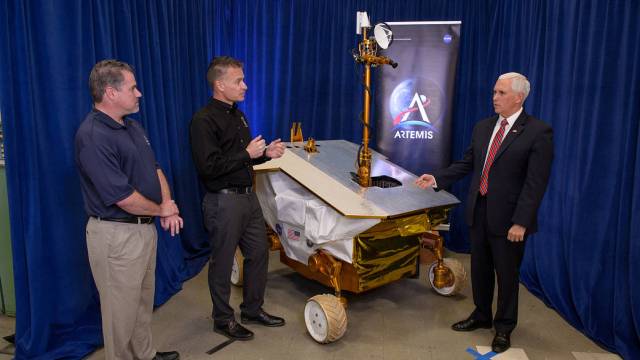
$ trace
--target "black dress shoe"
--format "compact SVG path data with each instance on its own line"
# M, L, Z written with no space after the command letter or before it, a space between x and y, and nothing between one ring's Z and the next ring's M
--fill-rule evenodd
M262 310L255 316L248 316L241 312L241 322L244 324L259 324L270 327L276 327L285 325L285 321L283 318L271 315Z
M224 335L230 338L243 341L252 339L254 335L251 331L238 324L235 320L231 320L227 323L221 324L214 324L214 332Z
M492 327L491 322L484 322L471 318L455 323L450 327L455 331L473 331L479 328L484 328L488 329Z
M496 353L501 353L509 349L510 347L510 334L508 333L500 332L496 332L496 334L493 340L492 345L492 351Z
M179 353L175 351L170 351L172 352L156 352L156 355L155 355L153 360L177 360L181 359Z

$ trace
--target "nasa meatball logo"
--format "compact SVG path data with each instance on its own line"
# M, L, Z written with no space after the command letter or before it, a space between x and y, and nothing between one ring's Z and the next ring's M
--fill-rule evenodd
M389 101L389 107L392 118L393 139L408 139L431 140L437 135L438 131L436 127L441 120L443 109L443 97L441 89L431 80L419 77L404 80L395 87L391 94Z

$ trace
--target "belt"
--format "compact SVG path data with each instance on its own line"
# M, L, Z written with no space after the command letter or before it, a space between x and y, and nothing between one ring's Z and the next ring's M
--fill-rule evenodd
M123 218L112 218L92 216L94 218L100 221L107 221L124 223L139 224L151 224L155 221L153 216L134 216Z
M225 188L214 191L212 191L212 193L221 194L249 194L253 192L253 190L252 186L247 186L249 187L241 187Z

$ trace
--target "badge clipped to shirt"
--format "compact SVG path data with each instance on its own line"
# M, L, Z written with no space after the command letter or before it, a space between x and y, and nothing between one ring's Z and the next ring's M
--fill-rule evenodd
M244 117L242 116L241 115L241 119L243 123L243 125L246 127L244 128L248 128L248 125Z

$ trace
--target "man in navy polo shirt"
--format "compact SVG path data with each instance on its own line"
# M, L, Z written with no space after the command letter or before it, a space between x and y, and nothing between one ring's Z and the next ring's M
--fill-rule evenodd
M100 298L104 344L107 359L156 359L175 360L180 358L177 352L157 352L152 344L151 319L154 298L157 234L153 217L160 217L161 226L175 235L184 226L177 207L172 199L166 178L156 162L154 154L144 130L139 124L126 116L139 111L139 99L142 95L137 86L132 67L124 62L113 60L104 60L97 63L91 71L89 82L94 108L80 125L75 138L75 157L80 176L82 192L89 219L86 228L86 236L90 265Z

